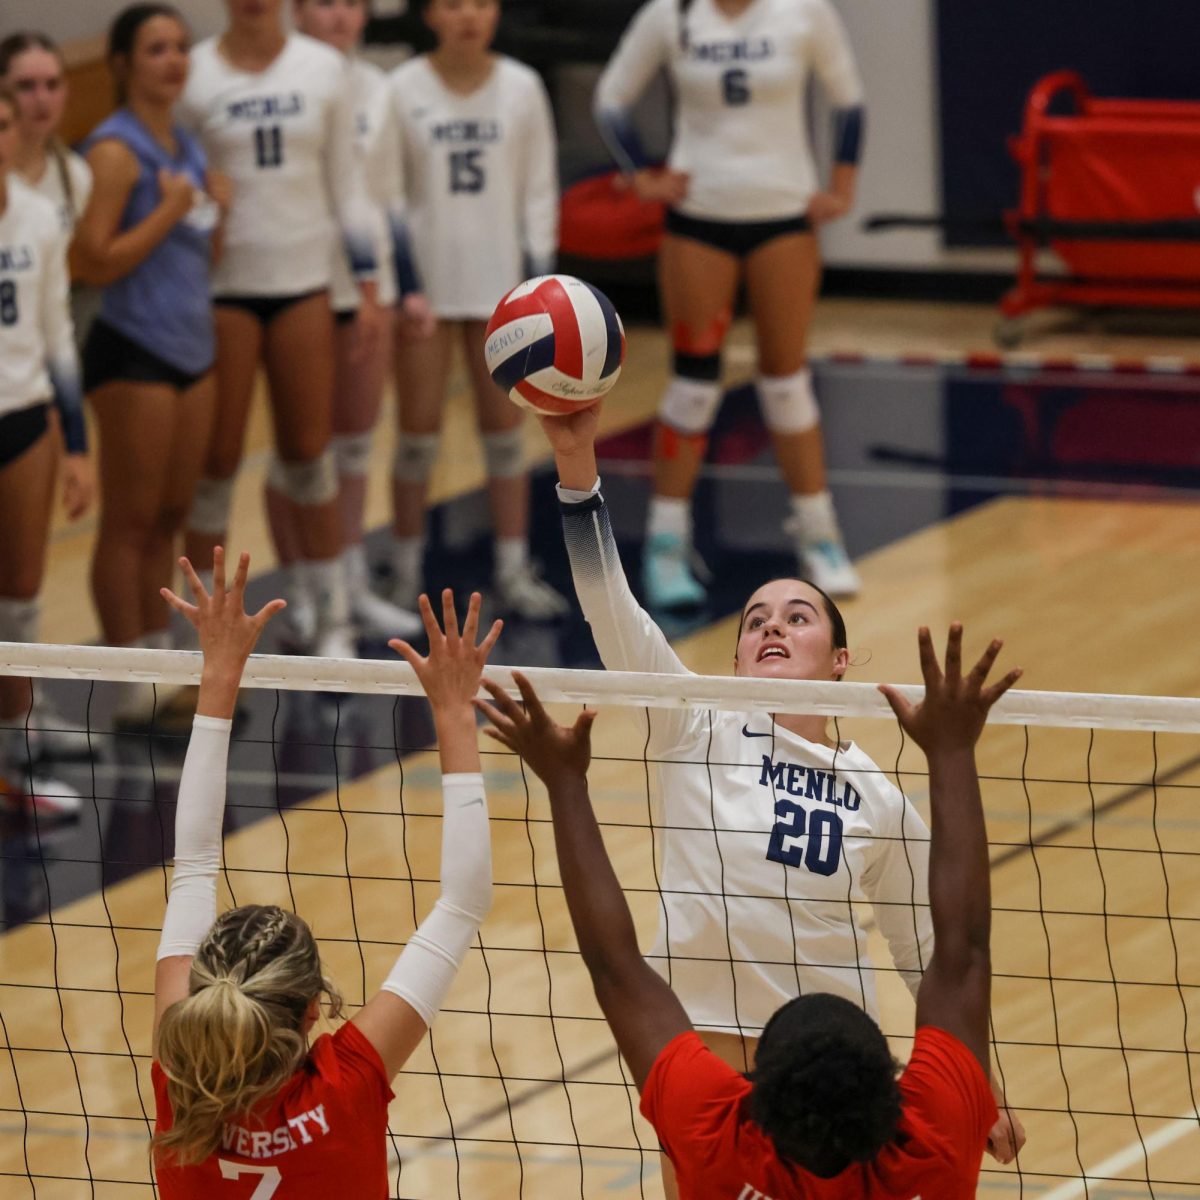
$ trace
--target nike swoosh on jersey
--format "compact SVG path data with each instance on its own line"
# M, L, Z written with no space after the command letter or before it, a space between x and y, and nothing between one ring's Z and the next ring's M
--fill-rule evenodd
M750 731L747 725L744 725L742 731L744 736L754 738L772 737L774 736L773 732L762 732Z

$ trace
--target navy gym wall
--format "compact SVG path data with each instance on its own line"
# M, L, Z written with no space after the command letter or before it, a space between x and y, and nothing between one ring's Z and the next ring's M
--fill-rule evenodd
M1200 99L1200 5L1193 0L1004 0L994 3L971 0L938 0L938 23L943 203L945 214L969 219L992 216L1015 203L1019 176L1006 150L1006 137L1019 129L1025 99L1034 81L1052 71L1069 67L1081 73L1094 94L1146 98ZM949 229L948 245L978 244L989 239L972 231Z

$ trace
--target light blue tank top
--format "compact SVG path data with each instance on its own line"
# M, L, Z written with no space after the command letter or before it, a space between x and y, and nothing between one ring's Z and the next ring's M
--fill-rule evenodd
M120 229L127 230L141 223L156 209L162 198L157 175L161 169L189 176L197 187L198 204L132 272L103 290L100 318L121 334L180 371L198 375L210 369L215 357L215 339L209 283L211 243L217 220L216 206L203 195L207 163L200 143L183 129L173 130L178 152L173 157L130 110L120 108L88 137L87 147L104 140L118 140L132 150L140 171L121 218Z

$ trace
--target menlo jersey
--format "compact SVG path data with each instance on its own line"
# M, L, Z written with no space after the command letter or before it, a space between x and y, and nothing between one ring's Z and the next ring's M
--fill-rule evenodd
M914 993L932 951L932 926L928 905L928 830L917 813L868 756L850 742L834 748L810 742L774 724L769 715L677 709L651 711L648 756L655 762L663 813L660 874L661 914L658 936L648 959L673 986L695 1027L757 1036L775 1009L801 993L828 992L849 999L877 1018L875 974L852 902L868 899L897 967ZM687 674L662 632L635 601L622 571L606 508L598 494L580 503L563 502L563 524L575 587L603 662L610 669Z
M355 124L355 139L371 201L380 212L390 213L403 206L403 184L399 150L386 73L373 64L358 58L350 58L346 84L352 99ZM333 255L333 286L331 300L335 311L347 311L358 306L359 296L346 256L339 244ZM387 306L396 302L397 294L393 256L390 244L382 248L378 261L378 301Z
M426 55L417 57L391 75L393 105L400 125L409 226L416 269L421 286L438 318L455 320L487 320L502 297L525 278L551 271L557 248L559 204L556 137L549 100L537 73L514 60L497 55L489 80L467 96L448 89Z
M59 407L67 449L71 453L82 453L86 447L78 362L69 307L69 278L66 260L66 240L55 206L11 173L7 177L8 203L0 219L0 417L53 399Z
M668 165L691 176L687 197L676 207L684 214L701 219L752 222L791 218L804 213L819 183L806 123L805 103L810 74L815 73L835 108L849 108L862 104L863 88L843 25L828 0L755 0L737 18L724 14L714 0L694 0L683 18L680 0L649 0L635 17L597 86L596 107L600 127L623 169L631 171L642 164L631 161L621 138L631 109L657 73L666 67L677 98L676 125Z
M374 278L380 248L386 243L382 213L371 204L355 139L353 96L348 86L348 64L339 52L305 35L291 34L275 60L261 72L242 71L228 62L214 37L194 46L189 80L179 110L180 122L199 136L212 168L231 177L234 197L224 227L224 251L212 275L214 296L295 296L331 285L335 222L356 277Z

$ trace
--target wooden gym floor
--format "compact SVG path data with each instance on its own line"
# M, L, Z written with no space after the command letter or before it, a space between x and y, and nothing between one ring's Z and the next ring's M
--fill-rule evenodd
M915 680L915 626L963 619L973 646L998 632L1030 689L1200 695L1194 628L1200 570L1193 381L1134 376L1065 379L1002 371L981 380L952 372L864 366L821 369L835 488L864 576L863 596L845 607L859 679ZM1200 812L1196 738L1051 730L989 730L981 751L993 852L995 1025L1000 1071L1031 1136L1020 1167L986 1171L979 1194L1126 1199L1200 1194ZM544 798L503 755L489 758L497 903L432 1038L397 1082L392 1124L404 1162L397 1194L406 1197L660 1196L653 1137L632 1115L611 1041L595 1007L561 901ZM149 1196L143 1106L149 1106L147 1052L152 967L165 875L154 867L95 890L107 875L87 862L80 897L0 938L0 1015L8 1051L0 1059L0 1196L52 1198ZM428 752L359 772L226 838L232 897L290 903L311 919L351 1004L381 979L434 892L439 838L436 757ZM650 813L636 710L606 711L600 720L593 793L647 944L656 918ZM813 349L886 354L984 349L993 313L986 308L838 301L823 304ZM617 524L634 529L644 497L644 462L621 449L641 445L664 377L664 341L653 329L635 329L625 376L605 414ZM46 598L46 639L85 642L97 634L85 596L91 526L56 526ZM738 511L780 502L760 445L718 459L704 512L721 547L752 537ZM237 541L265 572L273 565L258 499L268 440L260 405L236 502ZM1189 354L1188 338L1064 328L1037 344L1046 353ZM444 501L476 490L482 480L463 396L455 395L446 443L467 448L438 467L437 498ZM726 615L681 632L677 645L689 667L705 673L727 673L735 619ZM904 1058L913 1007L874 936L886 1030ZM857 722L847 731L891 771L899 743L890 722ZM385 523L390 427L385 420L372 467L371 525ZM520 629L506 661L552 661L559 647ZM924 805L920 763L906 750L898 766L908 794ZM749 332L737 328L732 374L749 375ZM1140 452L1143 423L1164 443L1160 462ZM108 857L131 857L112 827L107 828ZM5 892L27 885L6 860ZM530 448L545 457L539 432L530 426ZM1078 1182L1081 1171L1116 1182Z

